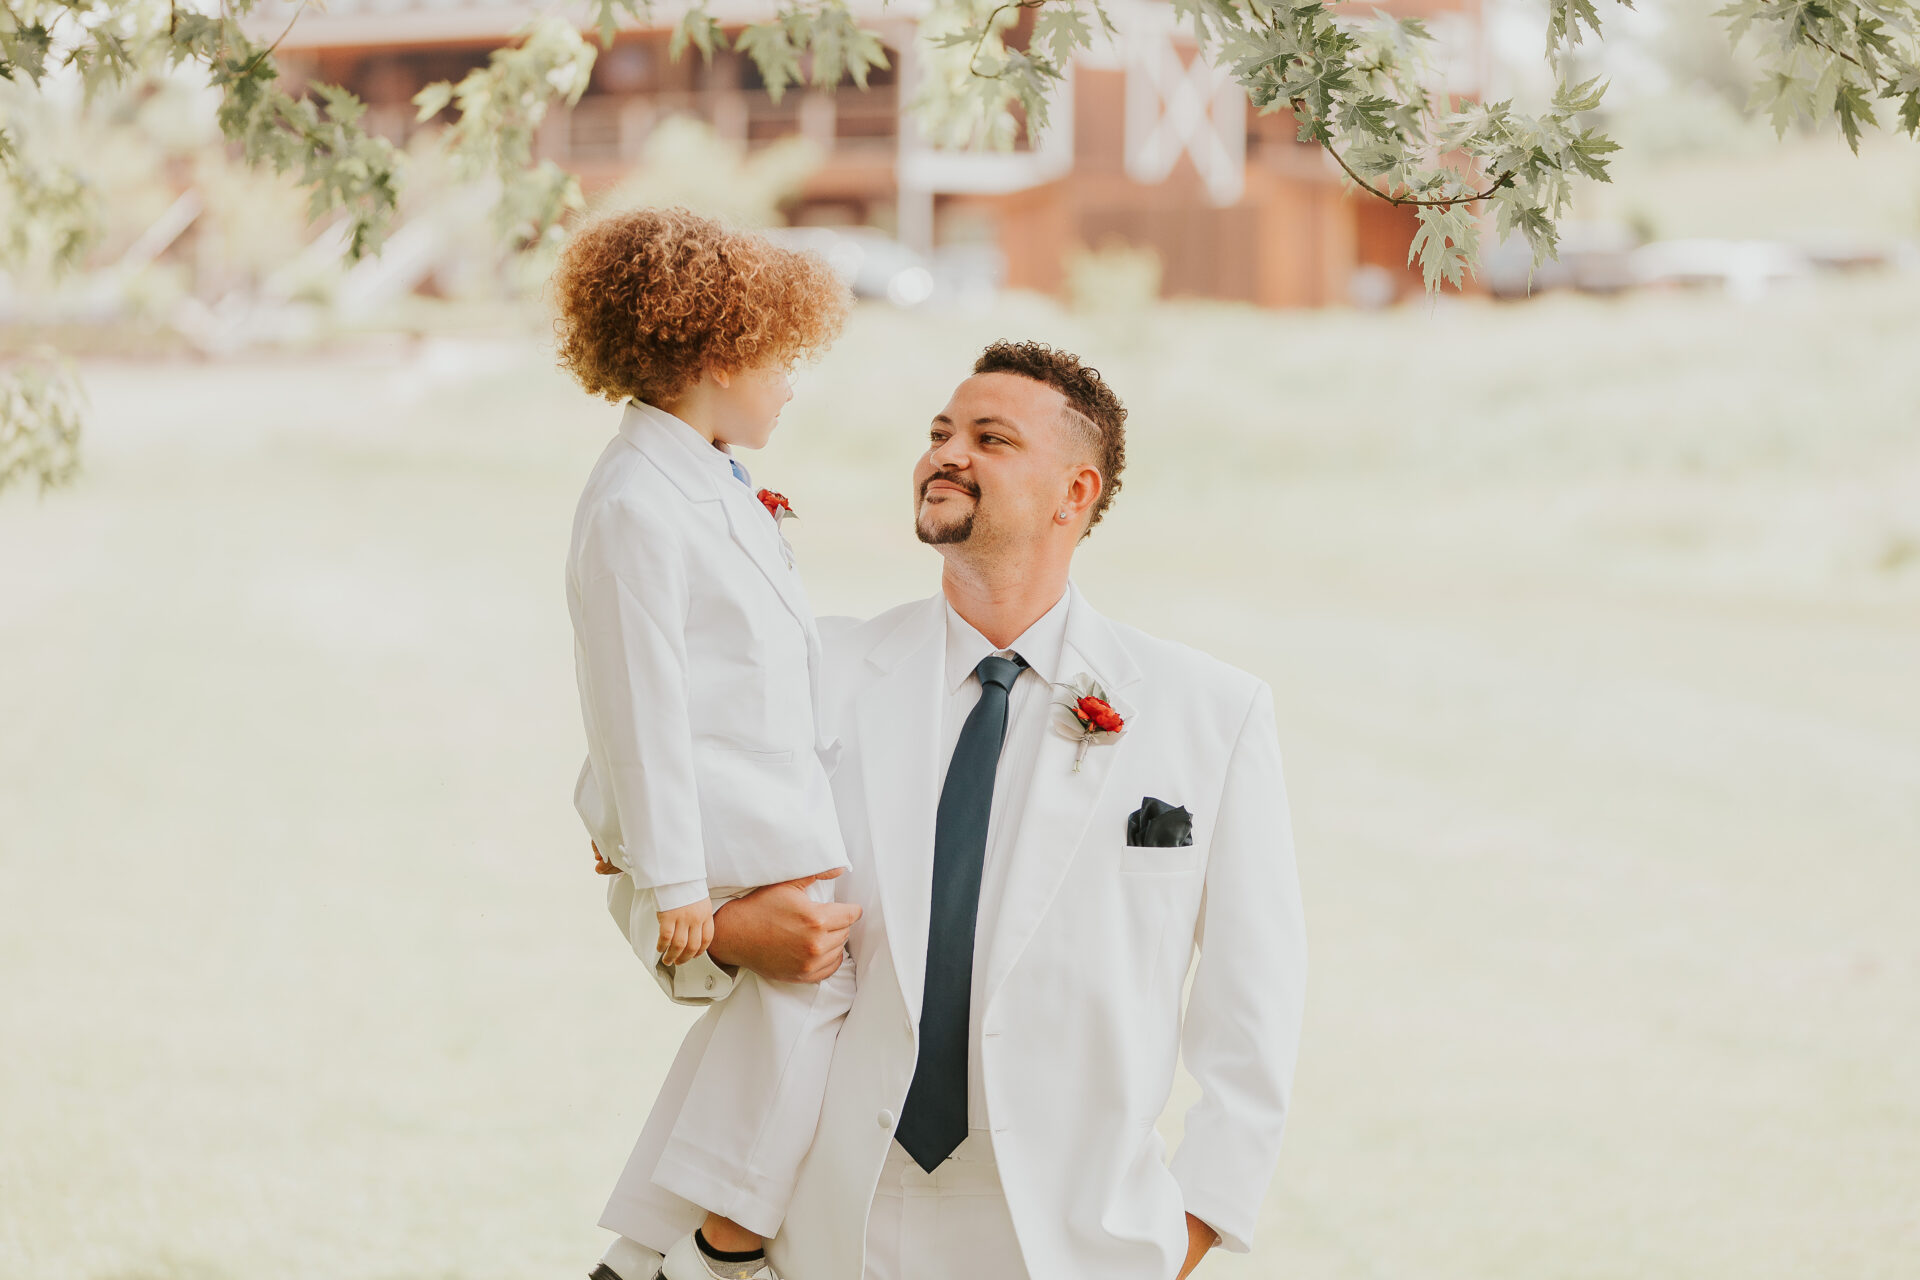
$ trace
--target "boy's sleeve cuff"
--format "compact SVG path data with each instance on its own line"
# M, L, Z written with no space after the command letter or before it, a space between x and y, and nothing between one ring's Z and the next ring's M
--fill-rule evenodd
M718 964L706 953L680 966L656 966L656 973L669 976L668 994L676 1003L694 1005L713 1003L729 995L737 980L737 974Z
M707 883L703 878L654 887L652 891L656 911L668 911L689 905L709 896Z

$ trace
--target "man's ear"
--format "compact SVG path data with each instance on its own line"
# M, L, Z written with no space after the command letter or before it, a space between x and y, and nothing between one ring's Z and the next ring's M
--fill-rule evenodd
M1067 492L1067 501L1076 513L1084 515L1096 504L1104 487L1103 477L1097 468L1088 465L1080 467L1070 480Z

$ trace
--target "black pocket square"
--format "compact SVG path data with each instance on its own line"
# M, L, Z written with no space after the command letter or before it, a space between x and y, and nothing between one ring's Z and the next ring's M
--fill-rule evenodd
M1130 815L1127 824L1127 844L1131 847L1183 847L1192 845L1192 817L1184 807L1171 806L1154 797L1145 797L1140 808Z

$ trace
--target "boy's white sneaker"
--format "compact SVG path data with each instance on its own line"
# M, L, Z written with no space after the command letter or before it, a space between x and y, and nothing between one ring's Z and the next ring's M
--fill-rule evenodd
M662 1280L713 1280L718 1273L708 1266L707 1260L700 1250L693 1233L689 1233L678 1241L666 1254L660 1274ZM781 1280L773 1268L763 1259L745 1276L743 1280Z
M590 1273L589 1280L658 1280L663 1260L660 1254L624 1236L616 1236L600 1262Z

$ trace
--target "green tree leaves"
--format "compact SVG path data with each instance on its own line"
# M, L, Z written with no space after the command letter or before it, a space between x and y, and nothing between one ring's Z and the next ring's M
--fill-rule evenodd
M780 100L787 86L802 79L801 46L795 39L796 32L785 20L750 26L743 31L736 42L736 48L753 61L771 98L776 101ZM805 27L795 23L799 28L798 34L804 39Z
M927 78L916 101L924 132L940 145L1012 148L1024 127L1030 137L1037 137L1047 126L1052 95L1064 77L1065 58L1094 40L1094 27L1085 15L1090 11L1105 32L1113 29L1102 7L1091 0L948 0L937 5L922 27ZM1035 12L1033 31L1023 47L1007 39L1025 12Z
M842 0L824 0L811 6L789 4L781 10L774 21L746 26L734 46L752 59L771 97L778 102L788 85L808 81L819 88L850 80L864 89L870 70L889 65L879 37L859 27ZM811 57L810 76L802 62Z
M1409 249L1408 262L1420 264L1428 292L1436 291L1442 281L1458 288L1478 252L1478 225L1467 206L1457 204L1449 206L1426 206L1417 209L1418 228Z
M36 481L41 491L69 482L79 473L79 444L82 427L82 394L70 368L47 350L35 351L0 375L0 494L16 483Z
M885 68L889 65L882 43L876 35L859 27L846 5L839 0L831 0L817 7L811 17L808 43L813 61L811 81L816 87L831 87L846 79L865 90L870 69Z
M710 64L715 47L724 47L725 36L703 0L689 7L676 24L669 45L669 57L679 59L691 45L699 50L704 60Z
M1173 0L1174 12L1211 58L1226 64L1260 110L1291 113L1302 138L1322 145L1372 196L1421 209L1488 203L1495 218L1549 253L1574 177L1604 182L1615 143L1579 118L1598 109L1604 85L1562 77L1547 111L1528 117L1509 103L1455 105L1437 92L1427 29L1417 20L1351 16L1316 0ZM272 49L247 36L237 16L249 2L205 13L151 0L11 0L0 12L0 78L36 87L54 66L70 68L91 93L164 65L199 64L221 96L219 123L252 162L295 173L311 193L314 214L344 213L354 256L377 249L395 205L401 157L363 129L360 104L341 90L318 86L295 98L280 88ZM1908 135L1920 135L1920 14L1913 0L1734 0L1719 11L1733 38L1756 37L1769 58L1753 99L1781 131L1800 120L1831 119L1850 148L1885 117ZM1100 0L941 0L928 20L929 68L916 100L929 136L944 142L1004 147L1043 130L1068 61L1115 28ZM534 158L534 135L549 108L579 98L595 56L571 20L550 13L460 83L431 85L416 98L423 119L453 109L447 140L461 173L498 178L501 232L522 246L549 242L580 194L563 172ZM733 41L776 99L793 85L865 84L871 70L889 65L879 38L859 26L845 0L780 0L770 17L741 28ZM9 240L17 253L29 238L70 260L86 242L85 194L55 165L22 161L8 149L0 120L0 170L13 208L61 233ZM1599 0L1547 0L1547 58L1557 69L1568 49L1602 33ZM676 17L669 50L676 58L695 48L708 59L729 40L704 0L695 0ZM653 0L580 0L582 16L604 46L623 26L654 21ZM1429 278L1452 280L1463 270L1454 249L1465 243L1428 218L1415 255L1442 254Z
M1910 137L1920 137L1920 11L1908 0L1736 0L1717 11L1736 42L1751 35L1758 42L1765 61L1764 75L1754 89L1752 107L1766 112L1779 134L1799 121L1820 122L1831 118L1856 155L1865 128L1879 126L1874 102L1890 101L1898 130Z
M148 0L10 0L0 8L0 78L35 89L57 68L76 75L88 102L103 90L170 67L198 64L220 97L216 114L221 129L251 163L294 174L311 192L310 211L315 218L334 212L345 215L348 251L355 258L378 249L397 200L399 158L389 143L364 132L361 103L345 90L317 86L311 96L293 97L280 87L272 49L251 39L230 7L206 14ZM30 154L0 115L0 197L7 216L6 256L57 269L76 264L92 238L95 216L90 192L58 158ZM81 411L77 384L59 361L45 354L0 369L0 488L31 474L44 486L66 481L75 473Z
M1598 10L1592 0L1548 0L1547 51L1549 58L1556 58L1565 48L1581 43L1584 31L1598 37L1602 28Z
M443 139L459 176L470 179L495 178L500 184L493 216L500 233L518 248L550 245L559 239L561 218L582 203L577 180L550 160L534 161L535 135L555 102L575 103L587 88L596 54L571 24L546 16L525 27L519 44L494 51L485 66L474 69L456 83L437 82L421 90L414 99L420 121L430 119L451 105L458 113Z
M1546 110L1531 115L1510 102L1456 102L1442 92L1427 29L1417 20L1358 15L1317 0L1172 0L1175 14L1209 59L1228 68L1259 111L1289 113L1302 140L1319 144L1367 196L1416 210L1419 224L1408 251L1430 289L1461 284L1475 265L1483 223L1528 238L1536 266L1551 256L1576 180L1604 181L1617 145L1585 117L1601 108L1603 82L1572 79L1564 65L1569 49L1603 33L1599 0L1547 0L1546 56L1558 83ZM394 214L402 172L395 148L366 132L361 104L343 89L312 85L296 96L281 87L273 47L254 40L241 23L253 0L195 9L162 0L5 0L0 5L0 78L32 94L54 70L70 71L89 95L166 68L197 67L219 94L218 123L251 163L298 175L314 217L343 216L352 257L376 251ZM518 247L551 246L581 195L574 180L550 161L536 161L535 135L551 108L580 98L595 60L578 20L607 45L623 25L654 21L653 0L579 0L566 16L550 11L459 83L430 85L414 99L422 120L453 111L445 141L461 174L498 179L497 224ZM1908 136L1920 136L1920 0L1733 0L1717 12L1734 40L1755 40L1766 63L1752 99L1781 132L1800 121L1830 122L1851 149L1884 118ZM1042 132L1071 57L1116 30L1100 0L937 0L922 24L922 72L914 100L923 134L938 145L1010 147ZM741 28L734 41L776 99L794 85L865 84L871 70L889 65L880 38L857 23L845 0L774 0L769 17ZM79 260L92 235L91 194L58 157L33 155L0 100L0 197L7 219L0 256L54 266ZM79 415L49 365L0 373L0 482L34 468L44 478L71 474L62 459ZM669 53L713 56L729 39L704 0L691 0L675 20Z
M1042 51L1054 67L1064 67L1077 49L1091 47L1094 30L1079 6L1071 4L1057 4L1040 8L1035 19L1031 46Z

